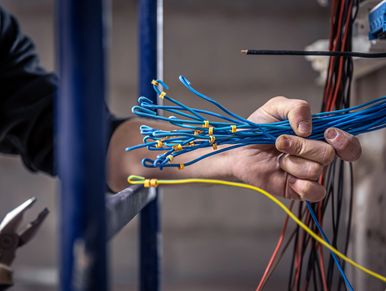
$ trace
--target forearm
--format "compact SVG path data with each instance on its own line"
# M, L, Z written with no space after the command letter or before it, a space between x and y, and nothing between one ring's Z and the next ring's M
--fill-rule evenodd
M166 178L171 179L192 177L230 179L231 175L227 152L222 153L202 160L198 163L192 165L181 170L174 168L166 168L162 170L143 167L141 163L143 158L155 158L160 152L149 151L145 148L129 152L123 152L126 147L142 143L143 138L139 131L139 126L145 124L155 128L161 128L167 130L173 130L172 126L166 123L143 119L130 119L119 126L115 131L110 142L107 160L107 170L108 184L112 190L118 191L127 186L127 176L131 174L157 178ZM176 157L172 162L179 163L185 163L214 149L199 149L190 153L186 153L180 157Z

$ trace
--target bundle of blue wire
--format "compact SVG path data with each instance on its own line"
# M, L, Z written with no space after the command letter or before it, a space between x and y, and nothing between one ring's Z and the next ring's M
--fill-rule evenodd
M166 92L169 88L162 80L152 81L153 87L159 97L169 101L171 105L155 104L149 99L143 96L138 99L138 105L132 108L132 112L140 117L168 122L180 129L166 130L156 129L146 125L140 127L141 134L144 135L144 143L126 148L126 152L145 147L151 151L164 151L154 159L146 158L142 160L143 166L150 168L181 167L181 163L173 163L173 158L201 148L214 148L205 154L183 164L183 166L189 166L205 158L219 153L248 145L261 144L274 144L277 138L283 134L294 134L288 120L264 124L257 124L242 117L232 112L214 100L194 89L187 78L180 76L180 81L189 91L218 108L221 113L190 107L169 96ZM324 133L327 128L332 127L339 128L354 135L357 135L386 127L386 96L360 105L331 112L323 112L312 115L313 130L309 139L324 140ZM328 238L318 221L310 201L305 204L315 224L325 241L329 243ZM353 288L344 272L335 253L330 253L345 283L347 289L351 291ZM159 114L160 111L174 114L167 117ZM218 144L228 146L217 149ZM216 121L209 120L212 116Z
M221 113L190 107L171 97L166 92L170 88L161 80L152 81L153 87L159 97L172 103L167 105L155 104L149 99L143 96L138 98L138 105L132 108L132 112L140 117L168 122L178 128L174 130L161 130L143 124L140 128L141 133L144 137L144 143L126 148L126 152L145 147L151 151L163 151L154 160L148 158L142 159L143 167L154 168L174 167L181 168L191 165L205 158L219 153L248 145L265 144L274 144L277 137L283 134L294 134L288 120L263 124L258 124L244 118L232 112L214 100L194 89L187 78L180 76L179 80L193 94L217 107ZM360 105L345 109L314 114L312 118L313 130L309 139L324 140L324 131L330 127L336 127L355 135L380 129L386 127L386 97L382 97ZM212 148L213 150L192 160L182 163L173 163L173 159L186 153L194 151L201 148ZM170 116L159 115L160 111L174 114ZM221 145L226 145L226 147L216 148Z

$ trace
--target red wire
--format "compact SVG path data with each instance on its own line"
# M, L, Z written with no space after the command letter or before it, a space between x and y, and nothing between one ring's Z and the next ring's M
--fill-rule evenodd
M330 61L331 66L329 66L328 79L327 81L326 94L327 111L330 111L332 107L330 103L331 103L332 95L335 83L333 83L333 76L334 78L333 70L335 66L336 57L332 57L331 56ZM342 23L343 19L344 7L343 3L342 3L340 8L338 22L338 30L332 42L333 51L337 50L338 39L342 32Z
M344 58L340 58L339 63L339 71L337 80L338 82L335 88L334 96L332 102L335 106L333 107L336 107L336 101L338 93L339 88L342 80L341 81L341 77L343 72L343 64ZM348 27L349 23L351 20L351 12L347 17L345 25L345 30L341 47L341 51L343 51L345 49L347 41L348 35ZM353 2L351 0L350 2L348 11L350 12L352 10L352 6ZM333 110L333 108L330 109Z
M329 82L327 87L328 91L325 95L328 98L326 111L332 111L336 106L336 102L340 85L341 85L341 78L343 71L343 58L339 58L338 74L335 80L336 82L332 88L331 85L331 78L333 65L330 66L330 64L335 62L335 59L331 60L330 58L329 69L329 75L330 77L328 81ZM351 12L353 3L354 2L350 1L348 10L349 14L346 18L345 29L341 46L340 50L342 51L346 49L346 45L348 36L348 28L349 22L351 18ZM319 244L319 262L324 290L329 290L326 282L325 268L323 254L323 249ZM339 37L342 27L341 25L344 5L341 5L339 20L339 32L335 37ZM319 221L322 227L321 207L322 205L320 202L318 206ZM332 46L334 51L336 51L337 39L335 39ZM333 97L330 93L334 92ZM322 178L320 182L324 181ZM331 47L331 41L330 43L330 49Z
M256 289L256 291L261 291L264 286L266 280L275 260L281 247L284 240L285 235L287 228L289 219L288 215L286 218L277 243L273 253L266 268L260 281ZM295 201L292 201L289 208L292 210L294 202Z
M330 57L328 67L328 71L325 90L324 89L323 103L326 111L331 111L335 108L343 71L344 58L339 57ZM344 13L344 4L341 3L338 20L335 16L338 8L338 0L333 0L331 5L330 36L330 42L329 49L333 51L337 51L338 40L342 33L343 26L342 25ZM275 248L256 290L257 291L261 291L265 284L271 269L276 259L283 242L288 223L289 218L287 215L281 233ZM302 250L305 233L302 232L295 251L295 279L292 287L297 286L300 278L300 265L303 258ZM345 29L340 49L341 51L345 50L348 36L348 27L351 16L353 2L350 0L346 21L344 25ZM323 253L323 249L319 243L319 263L321 271L323 290L328 291ZM319 220L322 226L322 203L319 202L317 210ZM337 75L333 74L334 70L336 59L338 58L339 62ZM310 216L308 212L305 218L306 225L310 225ZM338 21L337 30L334 36L334 25L336 21ZM320 183L323 184L323 175L320 179Z
M300 269L301 261L303 260L303 256L302 252L304 236L305 236L305 232L303 230L301 233L301 237L299 241L299 248L297 251L296 267L295 280L295 285L293 286L297 286L299 281L300 275ZM309 225L311 220L310 218L310 214L309 211L306 215L305 219L305 223L308 227Z
M340 36L342 27L343 15L344 9L344 5L342 4L340 8L338 20L338 29L335 35L333 33L333 23L337 20L333 17L336 13L337 7L337 1L333 1L334 10L333 8L333 13L331 16L331 26L330 44L330 48L334 51L336 50L337 42L338 44L338 39L336 39ZM324 93L324 98L323 103L328 106L329 99L331 98L331 89L333 74L333 70L335 63L336 58L334 57L330 57L329 62L328 73L326 83L326 87Z

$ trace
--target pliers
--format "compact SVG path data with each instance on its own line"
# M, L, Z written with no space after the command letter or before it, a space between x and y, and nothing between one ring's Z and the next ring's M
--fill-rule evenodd
M50 211L46 208L38 214L37 218L31 222L19 231L18 230L23 218L24 213L38 200L34 197L29 199L8 213L6 215L0 224L0 291L4 290L13 285L13 273L11 267L11 265L15 258L17 249L30 241L35 235Z

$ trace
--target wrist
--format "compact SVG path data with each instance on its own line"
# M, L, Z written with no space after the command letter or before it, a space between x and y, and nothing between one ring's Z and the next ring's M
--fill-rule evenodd
M205 178L209 178L225 180L235 180L233 173L234 161L234 151L230 150L232 151L227 151L217 154L207 160L208 164L207 165L203 164L200 168L204 171ZM205 169L209 169L209 171L205 173ZM221 150L221 147L217 148Z

